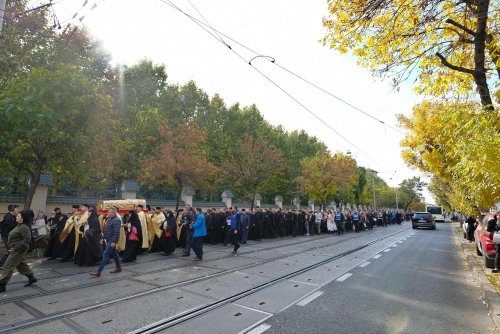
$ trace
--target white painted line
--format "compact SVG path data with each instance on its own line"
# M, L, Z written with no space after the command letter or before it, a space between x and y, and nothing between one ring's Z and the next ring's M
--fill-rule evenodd
M398 245L399 244L396 244L392 245L392 247L397 247Z
M336 281L341 282L345 281L347 279L353 275L351 273L347 273L337 279Z
M319 287L322 285L312 283L299 281L295 280L290 280L292 279L288 280L291 282L303 284L317 287Z
M363 268L370 264L370 262L366 261L368 262L365 262L360 265L358 266L362 268Z
M381 257L383 255L380 254L378 254L374 256L373 259L377 259Z
M387 249L385 249L384 252L388 252L392 249L389 248Z
M317 291L312 294L298 302L296 305L300 306L304 306L306 305L323 294L323 291Z
M271 325L267 324L262 324L257 327L246 333L249 334L260 334L264 332L270 328L271 328Z
M243 308L256 312L265 314L269 316L272 316L272 314L268 312L254 308L243 305L237 303L233 303L233 305L235 305L239 307Z

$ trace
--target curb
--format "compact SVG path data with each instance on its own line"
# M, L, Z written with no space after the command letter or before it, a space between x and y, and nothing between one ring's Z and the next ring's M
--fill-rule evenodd
M488 310L488 314L492 320L496 327L497 332L500 330L500 296L496 290L492 286L486 276L485 270L482 267L472 253L464 239L459 237L458 233L454 230L453 233L463 252L466 257L467 262L471 269L472 275L478 284L485 304ZM451 226L455 229L459 225L455 223Z

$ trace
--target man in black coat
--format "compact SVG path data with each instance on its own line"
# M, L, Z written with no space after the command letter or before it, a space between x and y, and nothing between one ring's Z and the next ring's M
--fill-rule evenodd
M62 252L62 245L59 241L60 236L65 227L68 216L62 213L59 207L54 209L52 217L48 220L50 228L50 237L49 241L48 246L44 254L44 256L50 259L54 259L61 256Z
M259 206L257 206L253 215L252 223L255 230L255 235L254 233L255 240L260 241L261 241L263 235L264 215Z
M211 209L207 210L205 216L205 220L207 235L205 238L206 243L215 244L216 242L214 226L214 215Z
M3 219L0 223L0 232L1 238L5 246L5 253L0 260L0 268L4 264L8 256L9 247L8 244L8 237L10 232L17 226L16 219L19 210L17 205L11 204L8 207L8 213L6 213Z
M476 220L474 217L470 216L469 216L466 221L467 225L467 238L469 241L470 242L474 242L474 235ZM489 229L488 232L491 232Z

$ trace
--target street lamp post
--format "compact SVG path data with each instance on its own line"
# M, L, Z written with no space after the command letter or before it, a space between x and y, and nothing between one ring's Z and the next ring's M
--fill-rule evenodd
M366 171L372 174L372 183L373 201L374 209L376 212L377 208L376 199L376 195L374 185L374 176L379 173L378 172L372 169L368 168L367 167Z
M396 188L396 203L397 211L399 211L398 200L398 194L399 190L400 189Z

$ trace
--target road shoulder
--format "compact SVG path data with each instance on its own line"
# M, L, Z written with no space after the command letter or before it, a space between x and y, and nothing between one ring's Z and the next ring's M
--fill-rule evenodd
M495 275L488 272L492 270L486 267L481 262L479 257L473 253L466 239L464 239L459 231L461 228L458 223L452 223L455 238L462 256L466 262L467 268L471 270L474 280L477 282L480 289L483 301L488 309L488 313L499 330L500 328L500 296L495 286L488 280L488 276Z

